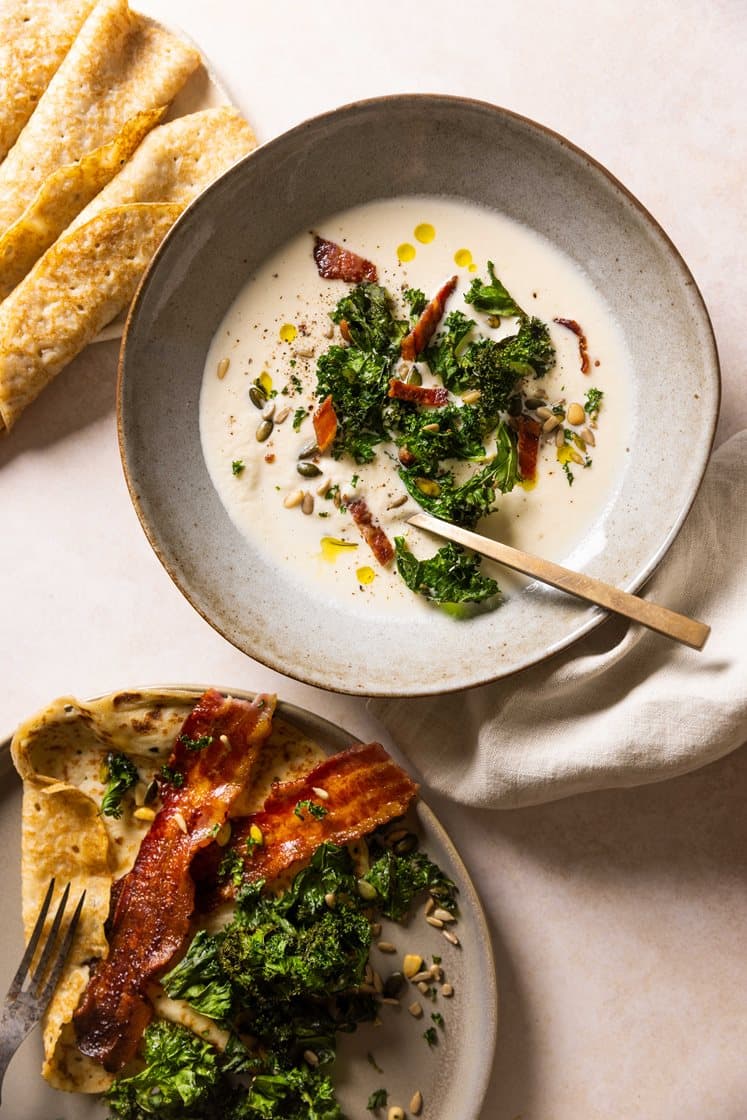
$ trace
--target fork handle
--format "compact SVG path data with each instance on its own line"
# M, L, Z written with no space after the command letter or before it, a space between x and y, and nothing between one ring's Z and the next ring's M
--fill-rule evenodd
M534 577L542 582L580 598L587 600L698 650L702 649L710 633L710 627L700 622L615 587L593 577L573 571L551 561L546 560L423 513L418 513L408 519L410 524L463 545L514 570Z

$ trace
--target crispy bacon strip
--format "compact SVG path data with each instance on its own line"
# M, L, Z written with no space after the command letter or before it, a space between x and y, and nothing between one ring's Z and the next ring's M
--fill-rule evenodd
M387 397L414 403L426 407L442 407L448 404L448 391L442 387L427 387L410 384L396 378L391 378Z
M390 563L394 556L394 548L385 532L376 521L370 511L364 498L356 498L347 507L358 529L379 563L384 566Z
M579 338L579 351L582 374L588 374L590 369L590 362L588 354L588 345L586 335L576 320L557 317L552 321L572 331Z
M314 413L313 418L313 425L319 450L323 453L329 449L333 443L337 432L338 422L332 396L328 395Z
M404 814L418 792L418 786L390 757L379 743L352 747L325 760L300 779L275 784L261 811L234 823L231 847L244 861L244 881L273 880L292 865L309 859L319 845L326 842L342 845L366 835L390 820ZM233 881L220 885L219 894L223 900L232 897L236 889ZM253 824L260 829L263 839L262 846L248 845ZM318 818L300 803L310 801L325 812ZM316 793L320 788L327 793L326 799ZM214 895L207 903L219 901Z
M530 417L522 416L517 420L518 434L517 452L519 472L523 481L532 481L536 479L538 453L541 430L541 426L539 422Z
M446 301L456 288L458 277L453 275L442 287L428 304L413 328L402 340L400 344L401 355L405 360L415 361L420 353L424 350L434 333L444 313Z
M351 251L345 249L333 242L316 235L313 254L320 277L327 279L340 279L348 282L359 283L365 280L373 283L378 280L376 265Z
M183 786L163 785L163 806L143 839L133 868L117 885L108 923L109 955L96 966L73 1020L79 1049L114 1073L134 1057L141 1035L154 1013L145 993L148 983L162 974L185 944L194 907L194 884L189 871L195 853L211 843L216 830L225 822L231 804L250 777L262 745L271 731L275 697L261 695L252 703L227 699L212 689L204 694L185 721L168 765L185 776Z

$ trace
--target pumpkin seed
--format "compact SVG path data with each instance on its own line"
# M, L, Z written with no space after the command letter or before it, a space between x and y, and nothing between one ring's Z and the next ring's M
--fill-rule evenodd
M406 384L417 386L422 386L422 377L420 373L416 368L412 368L406 378Z
M319 453L319 448L316 440L312 440L303 445L298 454L297 459L308 459Z
M383 994L389 998L393 998L397 996L402 992L405 982L403 974L398 971L394 971L384 980L383 987Z
M546 406L546 402L543 398L535 397L527 398L525 402L525 407L531 411L538 410L541 408Z
M272 433L274 426L272 419L263 419L257 429L255 435L257 442L265 442Z
M314 497L311 493L307 492L304 495L301 506L302 513L308 516L312 514L314 509Z
M273 419L275 412L275 402L271 400L267 402L262 410L262 418L268 420Z
M262 410L267 402L267 396L264 392L258 385L254 384L249 388L249 397L252 403L257 409Z
M418 845L418 839L414 834L409 833L394 843L392 847L394 852L398 855L407 855L414 851Z
M318 477L324 472L313 462L305 460L297 463L297 472L303 477L308 479Z
M425 495L431 497L438 497L441 492L441 488L439 484L432 480L424 478L417 478L415 481L416 486L419 491Z
M230 358L224 357L219 362L217 368L217 376L220 381L225 377L230 365Z

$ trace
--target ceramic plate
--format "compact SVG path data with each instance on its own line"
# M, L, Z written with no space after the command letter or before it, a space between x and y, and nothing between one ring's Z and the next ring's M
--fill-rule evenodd
M424 1114L431 1120L477 1120L492 1066L497 1020L497 997L490 937L478 897L466 870L446 833L427 806L419 801L412 813L411 827L420 835L422 847L459 887L460 920L457 927L462 947L454 948L417 913L406 927L387 923L386 934L403 953L411 948L423 955L439 954L456 993L451 1000L440 999L437 1004L447 1023L440 1044L431 1050L421 1036L431 1020L417 1021L402 1008L383 1008L383 1028L367 1024L350 1036L342 1036L334 1074L343 1111L350 1116L364 1116L367 1099L376 1088L387 1087L391 1102L406 1105L415 1089L420 1088L426 1102ZM20 911L20 844L21 784L13 768L7 741L0 745L0 869L4 890L0 932L0 992L4 993L23 951ZM41 1039L37 1028L14 1057L3 1085L3 1115L31 1120L101 1120L108 1112L97 1099L54 1091L41 1078ZM356 740L351 734L313 714L281 701L277 713L331 752L350 746ZM205 687L187 686L180 688L152 688L188 710ZM384 1073L376 1073L366 1055L372 1053ZM393 959L381 956L380 967L385 974ZM224 690L247 698L251 695L237 690Z
M631 592L641 588L668 550L696 494L712 444L719 403L718 361L708 316L691 274L660 227L623 186L586 154L546 128L491 105L442 96L405 95L354 104L309 121L259 149L220 179L183 215L158 252L134 301L122 349L118 401L121 454L131 495L150 542L174 581L201 615L237 647L276 670L323 688L379 696L433 694L503 678L568 646L602 620L604 612L532 582L493 612L461 623L434 609L408 618L351 610L297 581L236 529L214 489L203 459L198 426L199 394L206 353L218 324L247 278L279 246L332 213L378 198L435 194L484 204L536 231L579 266L613 312L630 356L630 410L613 420L627 427L615 494L573 550L585 572Z

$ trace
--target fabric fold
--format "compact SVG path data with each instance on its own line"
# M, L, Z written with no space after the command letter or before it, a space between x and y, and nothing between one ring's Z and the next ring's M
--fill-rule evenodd
M676 541L643 592L645 597L708 623L713 630L703 651L696 652L613 616L562 654L510 678L466 692L417 700L370 700L369 708L411 760L425 784L458 802L488 808L518 808L600 788L636 786L686 773L728 754L747 739L747 436L744 430L714 452L695 503Z

